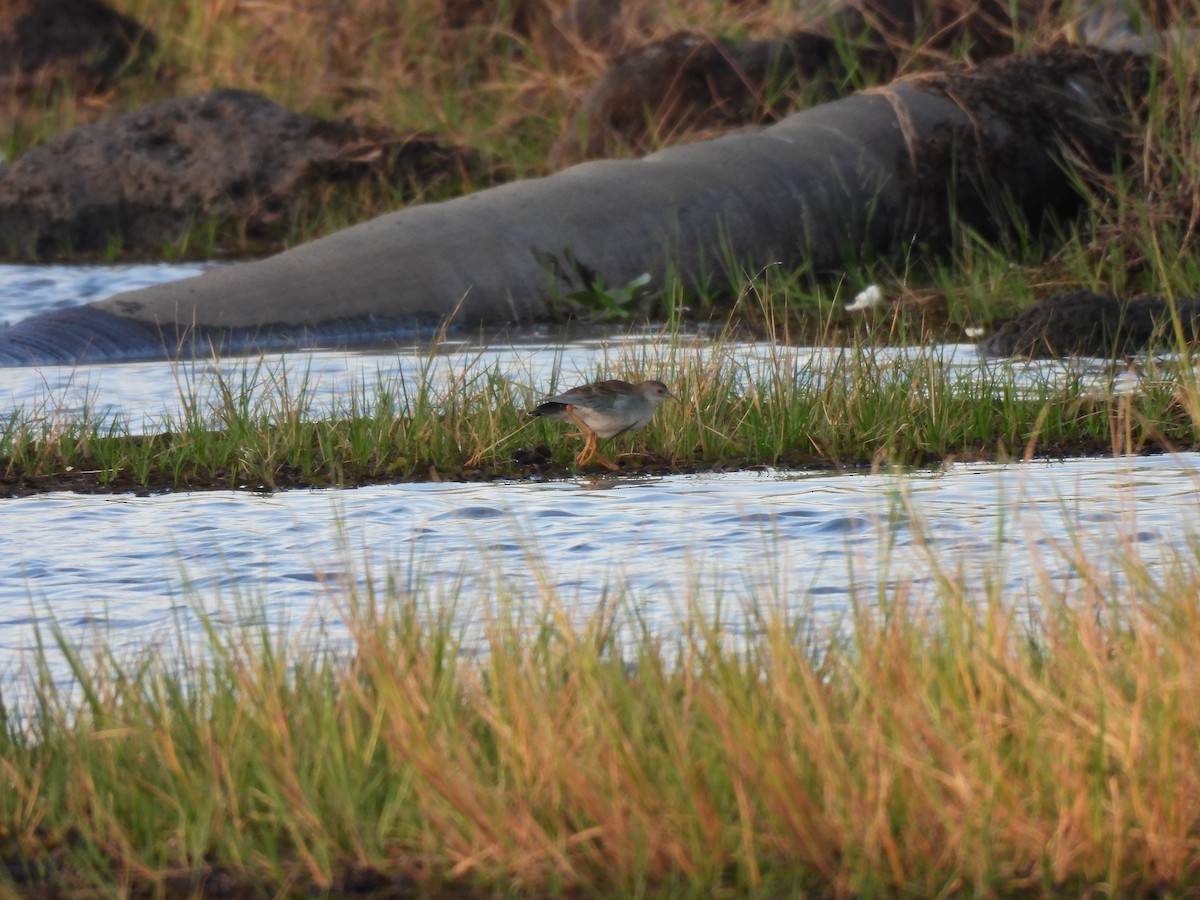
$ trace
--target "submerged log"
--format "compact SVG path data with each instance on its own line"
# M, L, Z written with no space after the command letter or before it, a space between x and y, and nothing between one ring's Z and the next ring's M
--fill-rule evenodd
M961 223L987 233L1002 228L1014 213L1035 225L1046 215L1070 215L1081 202L1063 172L1064 153L1105 170L1126 152L1133 116L1127 98L1144 96L1150 65L1136 54L1062 48L1027 57L1006 58L972 69L917 76L792 115L761 131L670 148L637 160L588 162L548 177L509 184L460 198L392 213L260 261L221 267L197 277L122 294L84 307L37 316L0 331L0 364L53 363L206 352L213 342L230 351L299 342L341 344L370 341L427 323L497 324L549 317L556 297L594 285L621 286L648 273L656 286L676 275L690 291L735 281L770 264L838 271L853 257L940 247Z

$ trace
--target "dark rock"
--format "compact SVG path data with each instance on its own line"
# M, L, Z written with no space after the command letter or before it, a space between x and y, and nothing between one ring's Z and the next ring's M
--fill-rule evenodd
M651 150L653 139L701 129L725 129L769 121L786 112L785 105L763 101L765 96L782 97L782 92L764 90L771 79L814 76L816 69L808 63L827 59L833 46L830 37L800 32L788 38L738 42L688 33L680 33L621 54L584 98L579 116L551 150L551 160L556 166L582 159L607 156L619 149L638 154Z
M228 89L157 103L111 121L74 129L32 150L0 170L0 252L16 258L43 259L61 254L109 251L116 245L129 255L152 254L182 237L198 220L231 223L247 238L269 240L286 234L294 211L327 187L375 179L394 184L432 183L469 165L468 155L423 135L405 137L343 121L329 121L295 114L258 95Z
M1071 355L1110 358L1141 352L1161 342L1169 346L1174 337L1170 304L1160 297L1144 297L1128 300L1082 290L1048 297L1024 311L981 342L980 351L989 356L1058 357ZM1190 299L1175 302L1187 341L1195 341L1200 333L1200 300Z
M138 53L152 51L157 43L154 35L134 20L113 10L98 0L0 0L0 94L23 92L35 86L63 82L80 94L103 90Z
M1046 13L1041 0L846 0L823 20L775 39L738 41L681 33L621 53L583 99L579 115L553 148L551 158L558 165L625 152L644 153L659 139L701 129L724 129L772 121L792 111L791 88L803 84L821 101L834 99L866 80L891 78L907 60L924 55L941 66L951 48L969 44L974 62L1013 52L1014 21L1027 25ZM594 50L621 46L614 38L620 0L576 0L588 15L579 22L592 24ZM853 47L853 71L847 66L846 47Z

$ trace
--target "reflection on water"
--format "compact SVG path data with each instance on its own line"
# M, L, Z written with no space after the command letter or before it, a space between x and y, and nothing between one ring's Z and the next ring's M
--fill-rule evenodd
M722 603L736 626L738 598L784 604L825 618L846 610L853 598L869 602L881 588L931 595L936 583L930 560L979 584L999 579L1014 602L1031 599L1041 578L1058 589L1081 577L1078 544L1100 568L1115 548L1134 553L1148 564L1183 549L1197 515L1200 456L1180 456L952 467L939 472L862 475L758 473L566 482L381 486L344 491L300 491L261 496L230 492L148 497L47 495L0 502L0 557L10 562L0 574L0 668L12 665L29 646L32 620L53 617L77 638L102 630L113 647L136 646L174 623L173 614L196 605L230 609L238 598L256 600L275 622L335 621L348 585L393 583L431 603L456 601L461 611L502 595L527 602L556 595L569 610L586 611L624 591L651 622L669 626L685 603Z

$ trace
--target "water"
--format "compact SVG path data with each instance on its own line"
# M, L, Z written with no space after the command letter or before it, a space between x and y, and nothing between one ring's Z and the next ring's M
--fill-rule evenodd
M738 601L781 603L832 620L858 599L901 589L933 593L937 564L961 573L979 589L996 580L1016 603L1079 581L1091 560L1103 568L1116 551L1151 565L1189 551L1187 523L1197 521L1200 457L1180 456L1040 462L1018 466L958 465L905 475L768 472L666 477L582 478L550 483L424 484L259 495L219 491L147 497L53 494L0 502L0 672L28 664L36 625L54 620L75 642L101 638L118 653L147 647L180 629L200 633L200 609L229 622L249 599L274 627L320 621L336 632L341 605L350 592L389 582L431 604L455 600L464 611L501 596L535 605L552 596L580 615L617 594L628 598L653 625L667 630L688 605L721 603L729 627L739 627ZM595 336L566 346L536 333L486 348L466 339L443 346L431 364L428 347L398 348L383 354L314 351L267 362L271 377L307 378L316 407L337 405L383 381L393 384L426 373L449 382L467 366L499 366L535 393L549 385L555 370L590 378L614 359L639 359L654 343L653 335ZM213 362L0 369L0 402L69 414L85 407L148 428L179 411L183 397L208 390ZM179 268L128 267L102 270L0 268L0 298L16 283L21 314L179 274ZM983 365L970 346L945 348L945 364L969 374ZM749 344L739 350L749 359L771 357L773 348ZM221 361L224 377L257 363ZM796 365L805 365L815 351L797 350ZM64 282L89 286L73 295Z
M189 265L151 264L100 266L70 266L62 265L30 266L0 265L0 326L12 324L35 314L95 302L117 293L197 275L210 266L198 263Z
M1200 456L1034 462L1017 468L995 465L959 465L910 475L841 475L779 472L524 483L379 486L345 491L292 491L266 496L225 492L144 497L44 495L0 502L0 558L11 561L0 576L0 661L15 663L29 649L34 621L52 617L77 640L99 632L115 648L128 648L175 628L181 611L200 607L224 617L243 600L255 600L278 622L335 621L349 589L389 580L434 602L455 598L466 608L502 595L536 602L553 596L582 614L624 590L651 622L666 628L687 605L742 598L806 609L817 617L834 618L856 597L870 599L881 586L932 589L931 561L965 572L969 582L998 578L1014 602L1033 597L1044 578L1064 591L1080 578L1078 545L1102 568L1110 552L1134 553L1146 565L1187 550L1185 522L1194 522L1200 509ZM735 630L740 617L736 605L725 613Z

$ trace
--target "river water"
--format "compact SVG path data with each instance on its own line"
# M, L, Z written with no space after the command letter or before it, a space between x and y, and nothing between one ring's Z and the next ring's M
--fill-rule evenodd
M989 586L1020 603L1094 579L1099 570L1120 581L1119 557L1150 568L1193 553L1200 461L1194 454L1003 465L957 465L910 473L840 474L781 471L663 477L584 477L552 482L393 485L345 490L303 490L264 495L233 491L152 496L52 494L0 501L0 673L31 664L36 630L54 622L70 640L85 644L98 638L117 653L135 652L188 633L202 641L202 612L232 624L251 607L272 629L317 623L335 634L346 597L369 590L410 594L429 607L452 602L462 616L497 600L533 606L552 601L579 615L619 597L653 625L667 630L685 610L699 608L739 628L741 602L781 604L824 620L888 593L936 594L939 574L953 573L978 592ZM299 365L317 403L334 407L382 380L454 372L464 359L510 370L535 393L553 380L592 377L612 359L646 352L654 337L636 334L594 336L563 346L556 336L532 334L488 348L469 340L442 346L431 369L428 346L359 353L312 351L268 363L273 373ZM150 363L0 369L0 405L72 413L85 408L148 429L177 414L181 398L215 366L245 371L245 361L180 364ZM193 274L197 268L143 266L118 268L0 267L0 319L15 320L62 303L83 302L156 280ZM967 370L981 365L971 346L944 348L945 364ZM772 348L746 345L744 354L769 356Z

